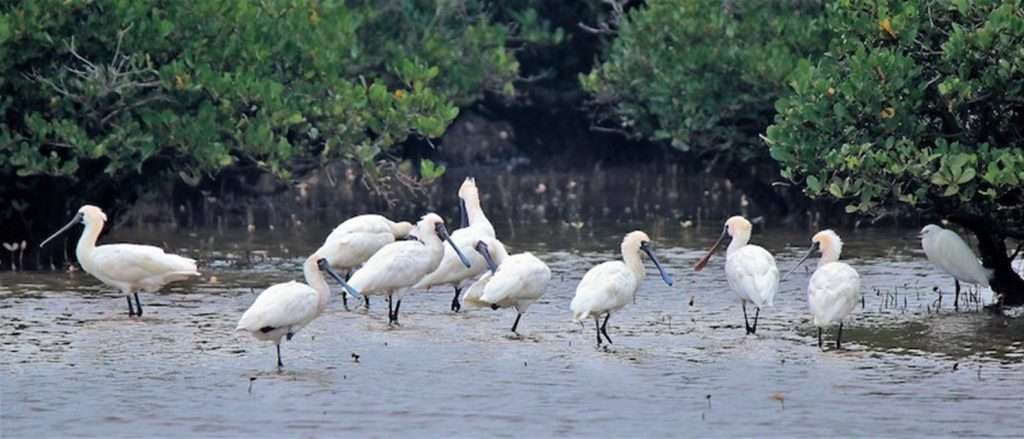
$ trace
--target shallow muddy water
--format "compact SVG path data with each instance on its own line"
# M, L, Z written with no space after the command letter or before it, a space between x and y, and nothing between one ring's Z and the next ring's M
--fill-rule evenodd
M0 433L5 437L109 436L314 437L349 435L378 437L717 436L910 436L1019 435L1024 427L1019 411L1024 398L1024 321L978 311L977 302L952 310L952 282L924 261L914 230L839 230L846 242L842 257L861 272L865 302L844 330L844 350L819 349L807 315L804 289L813 263L784 282L773 307L762 310L757 336L744 336L741 310L724 280L724 251L700 274L690 269L721 230L718 225L684 229L674 222L661 222L515 225L498 220L495 228L513 252L532 251L552 266L553 278L545 297L522 318L519 339L510 335L513 311L470 309L452 315L448 288L413 294L403 301L400 329L387 329L384 302L376 297L369 311L344 312L336 295L328 311L282 347L285 370L277 372L273 346L233 332L236 322L260 290L273 283L301 278L301 256L310 253L330 228L311 225L279 232L122 230L103 237L104 242L134 241L158 244L201 260L202 280L172 286L161 293L141 295L146 317L129 319L124 298L82 272L0 273L0 342L3 346ZM614 345L596 349L593 327L572 324L568 307L577 282L592 264L616 258L623 233L644 227L656 242L656 252L677 283L665 287L651 265L635 303L610 318L609 329ZM755 229L753 241L775 252L781 269L788 269L809 244L810 230ZM940 305L934 286L944 294Z

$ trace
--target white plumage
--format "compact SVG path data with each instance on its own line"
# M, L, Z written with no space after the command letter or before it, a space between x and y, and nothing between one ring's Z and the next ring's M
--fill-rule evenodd
M808 303L814 325L818 327L819 348L823 346L822 333L823 327L838 323L839 327L836 342L836 349L840 348L843 320L853 312L861 299L860 278L856 270L847 264L839 261L843 243L839 236L833 230L824 230L813 236L811 250L790 270L790 274L817 249L822 253L817 268L811 277L808 286Z
M138 291L155 292L168 283L187 279L194 276L199 276L195 260L167 253L158 247L132 244L113 244L96 246L96 242L107 218L100 208L90 205L82 206L73 219L65 226L43 242L41 247L79 222L84 223L85 228L76 246L76 256L83 269L107 285L117 288L127 297L130 316L141 316L143 312L138 296ZM134 294L137 309L133 309L131 297Z
M480 254L473 249L476 243L483 239L495 239L495 230L481 208L478 189L473 178L466 178L459 190L460 208L468 224L452 233L451 238L454 243L455 247L445 247L443 256L437 268L419 281L413 288L429 290L432 286L449 285L453 287L455 291L451 305L452 311L458 311L461 307L459 297L464 283L469 281L487 270L486 263ZM456 246L469 260L470 266L466 268L454 250Z
M988 287L992 271L984 268L976 255L962 238L957 233L933 224L929 224L922 229L920 234L923 249L928 260L945 272L954 277L955 285L955 293L954 306L958 308L958 301L960 290L960 282L979 285L983 287Z
M322 257L326 258L332 268L350 272L365 262L382 247L408 235L413 229L413 225L408 222L394 222L381 215L367 214L349 218L334 229L325 240L319 251ZM348 310L347 296L343 295L343 306Z
M651 258L667 285L672 286L672 280L663 269L653 253L650 239L644 232L634 231L625 236L620 247L623 260L605 262L590 269L584 276L578 285L573 299L570 305L574 321L579 322L588 318L594 319L598 345L602 343L602 334L611 343L606 327L610 315L632 301L646 273L641 261L641 250ZM599 325L600 315L606 315L604 323Z
M281 339L285 337L289 340L300 330L321 314L328 304L330 289L321 271L326 271L334 277L344 286L344 283L338 275L331 270L328 261L317 252L310 256L302 265L306 284L293 281L273 285L262 292L239 320L236 330L249 332L259 340L272 342L277 346L278 366L282 367L280 348Z
M387 296L389 304L389 324L398 322L398 312L403 295L427 274L435 270L441 261L444 251L442 240L446 240L454 247L440 216L430 213L423 216L410 236L415 236L415 240L394 242L383 247L352 275L347 283L363 296L376 295ZM465 266L469 266L468 260L456 248L456 256L463 261ZM396 305L391 302L397 300Z
M746 332L751 335L756 333L759 311L762 306L772 306L774 297L779 288L780 277L774 257L762 247L748 244L752 230L751 222L740 216L734 216L727 220L722 234L707 254L695 267L695 271L700 271L727 236L732 238L727 250L725 271L729 287L740 299L744 314ZM745 307L748 302L756 306L754 325L749 324Z
M515 334L521 318L531 304L542 297L551 278L551 272L547 264L528 252L509 256L504 246L498 240L489 238L479 241L475 247L477 253L483 255L485 260L490 259L488 263L492 270L485 273L467 289L462 299L465 303L473 306L490 307L494 309L511 307L516 310L517 316L511 330Z

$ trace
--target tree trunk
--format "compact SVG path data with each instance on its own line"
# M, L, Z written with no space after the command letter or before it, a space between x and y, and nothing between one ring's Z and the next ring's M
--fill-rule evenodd
M990 281L990 286L996 294L997 305L1012 306L1024 305L1024 280L1012 269L1010 255L1007 254L1007 248L1005 242L1006 237L995 226L989 218L968 214L960 213L952 216L950 220L964 227L974 233L978 240L978 246L983 266L993 271Z

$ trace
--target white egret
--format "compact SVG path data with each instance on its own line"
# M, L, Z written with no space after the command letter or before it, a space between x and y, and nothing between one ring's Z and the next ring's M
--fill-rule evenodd
M838 330L836 338L836 349L840 349L843 324L842 320L852 313L861 299L860 277L856 270L847 264L839 261L843 243L839 236L832 230L824 230L812 236L812 244L809 250L786 275L787 276L798 268L816 250L820 250L821 254L817 267L810 279L808 286L808 302L814 325L818 327L818 338L819 348L823 347L822 328L838 322Z
M653 246L649 237L643 231L633 231L625 236L620 247L623 260L605 262L590 269L584 276L578 285L573 299L570 305L574 321L578 323L589 317L594 319L598 345L602 343L602 333L608 343L612 343L606 329L611 313L619 310L632 301L646 273L641 260L641 251L647 254L659 271L664 282L671 287L673 283L671 277L666 273L653 253ZM604 322L598 327L600 315L606 315Z
M187 279L194 276L199 276L195 260L167 253L160 248L146 245L126 244L112 244L96 246L96 242L107 218L100 208L90 205L83 205L70 222L41 243L40 248L78 223L86 225L76 247L76 257L84 270L105 284L118 289L126 295L130 316L142 316L143 311L137 290L153 293L168 283ZM132 294L135 298L136 310L132 305Z
M414 289L429 289L434 286L443 285L451 285L455 291L450 310L457 312L462 308L459 299L464 283L469 281L487 270L486 262L473 248L480 239L495 238L495 230L481 208L478 189L473 178L466 178L459 190L460 205L461 215L463 219L463 227L453 232L451 236L454 247L445 248L443 257L437 268L418 282ZM457 246L462 254L468 256L470 264L468 268L463 265L454 250Z
M704 257L694 267L694 271L701 271L728 234L732 238L727 250L725 271L728 283L733 292L739 297L744 314L746 334L756 334L759 311L762 306L772 306L774 296L779 288L779 274L774 257L762 247L748 244L752 229L751 222L740 216L733 216L726 221L722 234ZM750 326L745 305L750 301L756 308L754 324Z
M954 277L955 289L954 307L958 310L958 301L961 288L960 282L988 287L992 271L983 267L977 256L963 239L957 233L934 224L928 224L921 230L920 235L923 249L928 260L945 272Z
M381 215L367 214L349 218L334 229L325 240L319 251L322 257L326 258L333 269L344 270L349 277L353 270L365 262L382 247L406 236L412 231L414 226L408 222L394 222ZM347 295L342 295L344 308L348 310ZM368 297L366 297L366 307L369 307Z
M409 235L416 240L401 241L386 245L377 252L359 269L351 277L348 282L354 294L387 296L389 307L389 324L398 324L398 315L402 297L406 291L412 287L427 274L435 270L441 261L444 253L443 240L447 241L453 248L457 256L464 266L469 267L471 263L454 244L445 227L441 217L430 212L421 218L414 231ZM393 299L398 300L393 305Z
M242 316L235 330L249 332L258 340L273 342L276 346L278 367L284 367L281 358L280 345L282 337L290 341L295 334L322 313L328 304L330 289L322 272L330 273L347 291L349 288L341 277L332 270L327 259L320 254L319 250L304 261L303 270L306 284L293 281L276 284L264 290Z
M495 239L484 239L479 241L474 248L487 262L489 270L467 289L463 297L463 302L470 305L491 307L493 309L512 307L516 310L517 316L511 330L515 334L521 318L531 304L543 296L551 276L551 271L545 263L530 253L526 252L509 256L504 246Z

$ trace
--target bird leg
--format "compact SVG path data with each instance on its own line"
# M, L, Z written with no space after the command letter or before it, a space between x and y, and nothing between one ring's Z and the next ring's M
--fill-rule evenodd
M398 317L399 315L399 311L401 303L401 299L400 299L396 301L396 302L394 310L394 323L395 325L400 326Z
M836 349L839 350L841 349L841 340L842 334L843 324L844 323L840 322L838 329L836 341Z
M137 293L138 292L134 293L135 303L136 303L137 309L136 313L139 318L143 315L142 305L141 307L141 302Z
M343 291L342 294L343 308L347 311L351 311L348 305L347 298L348 294L347 293ZM345 277L346 282L351 276L352 272L350 269L346 274Z
M364 306L367 312L369 312L370 306L369 296L364 296Z
M823 347L823 340L822 336L823 330L821 327L818 327L818 341L819 349L822 349Z
M459 298L461 290L462 289L455 285L455 292L454 297L451 304L451 310L454 312L459 312L461 308L461 305L459 301Z
M599 316L595 316L594 321L595 319L595 330L597 337L597 344L599 348L602 342L600 329L599 322Z
M132 295L126 295L127 302L129 311L129 316L131 317L135 316L134 308L132 303L131 296Z
M518 313L514 323L511 329L511 332L516 333L517 333L516 330L519 322L522 315L521 313Z
M759 307L755 307L756 310L755 315L754 323L751 329L751 334L756 334L757 325L759 314Z
M959 310L958 304L958 300L960 293L961 288L960 283L958 279L954 279L955 285L955 292L954 307L955 311Z
M750 334L752 333L747 314L746 307L746 301L741 301L744 318L746 334Z
M391 326L394 320L393 301L392 296L388 295L387 299L388 307L388 313L389 323L388 321L389 326Z
M283 363L281 359L280 343L276 345L277 351L277 364L279 369L283 367Z
M608 343L612 345L612 341L608 334L606 329L608 321L610 318L610 313L608 313L600 329Z

